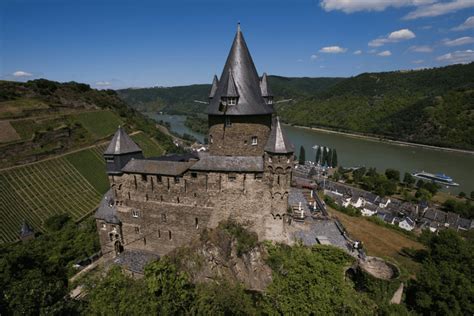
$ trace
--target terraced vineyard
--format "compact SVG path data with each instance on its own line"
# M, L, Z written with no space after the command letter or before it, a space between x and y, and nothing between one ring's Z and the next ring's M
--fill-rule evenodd
M84 150L54 159L0 171L0 243L10 242L16 240L23 220L27 221L37 231L41 231L44 220L55 214L68 213L76 220L93 210L99 204L104 188L104 177L106 179L102 154L104 146ZM79 165L75 167L76 156L87 155L91 157L90 164L94 170L86 170ZM93 172L99 175L94 178L90 178Z

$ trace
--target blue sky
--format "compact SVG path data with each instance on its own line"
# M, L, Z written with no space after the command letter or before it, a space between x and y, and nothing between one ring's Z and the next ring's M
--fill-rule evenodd
M259 72L292 77L352 76L360 73L433 67L474 60L474 0L243 0L132 1L114 0L2 0L0 4L0 78L22 81L41 77L58 81L79 81L100 88L112 88L184 85L195 83L210 83L214 74L220 75L239 21Z

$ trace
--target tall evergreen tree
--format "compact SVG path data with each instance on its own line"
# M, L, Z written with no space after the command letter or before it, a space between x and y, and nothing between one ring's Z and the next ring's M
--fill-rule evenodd
M328 150L327 152L328 148L327 147L323 147L322 154L322 163L320 164L325 165L327 165L328 155Z
M305 158L305 150L303 146L300 146L299 160L299 164L302 165L304 165L306 159Z
M337 153L336 149L333 149L332 158L332 167L334 167L334 168L338 166L338 162Z
M315 165L316 164L320 163L321 155L321 146L318 146L316 153L315 161Z
M327 155L327 165L330 167L332 167L332 152L333 152L331 148L330 148Z

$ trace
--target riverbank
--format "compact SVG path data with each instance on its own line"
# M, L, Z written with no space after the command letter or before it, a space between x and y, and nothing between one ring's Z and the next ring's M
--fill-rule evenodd
M312 127L288 124L283 125L293 126L293 127L305 129L317 131L330 134L344 135L344 136L379 142L398 145L401 146L413 147L420 148L424 148L448 152L453 152L469 154L474 155L474 151L452 148L444 147L415 143L393 140L380 137L366 135L354 133L344 132L327 129Z

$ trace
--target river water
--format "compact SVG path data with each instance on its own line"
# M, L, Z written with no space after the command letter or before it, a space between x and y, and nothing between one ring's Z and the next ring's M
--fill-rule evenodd
M284 128L290 141L294 144L296 154L299 154L299 147L304 146L307 160L314 160L317 151L311 147L318 145L337 149L339 166L352 167L358 166L375 167L380 173L389 167L400 171L403 178L404 172L425 171L433 173L444 173L453 178L455 182L460 183L459 187L452 187L444 190L454 193L463 191L468 194L474 190L474 154L453 152L394 144L373 140L358 138L340 134L330 133L285 125ZM192 131L184 125L185 116L149 114L148 115L157 121L162 120L170 123L173 131L179 134L187 133L202 141L204 136Z

